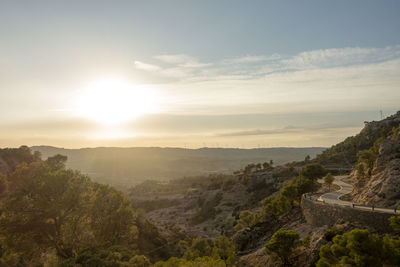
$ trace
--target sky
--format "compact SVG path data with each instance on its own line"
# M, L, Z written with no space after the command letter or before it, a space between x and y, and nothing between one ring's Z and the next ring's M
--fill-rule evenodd
M107 1L1 0L0 5L0 147L13 147L24 145L50 145L70 148L108 146L218 147L287 147L330 146L361 131L364 121L376 120L394 113L400 109L400 1L341 1L242 1L236 0L170 1Z

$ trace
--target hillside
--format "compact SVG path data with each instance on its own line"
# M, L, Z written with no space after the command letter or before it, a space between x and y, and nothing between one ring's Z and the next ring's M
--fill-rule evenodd
M79 170L89 175L96 181L109 184L121 189L125 189L147 179L164 180L179 178L186 176L208 175L214 173L230 173L250 163L262 162L272 160L277 164L283 164L287 162L302 160L308 155L313 157L324 149L319 147L305 148L271 148L249 149L215 148L188 149L178 148L160 148L156 147L152 148L97 148L67 149L44 146L31 147L33 151L39 151L42 155L43 159L58 154L68 156L67 167Z
M354 189L351 195L354 202L383 207L397 207L400 203L400 112L395 115L390 117L383 121L375 123L378 128L382 124L395 125L390 132L378 139L370 148L359 153L357 164L354 166L351 177L354 185Z
M360 151L370 149L379 138L388 136L392 131L392 129L398 126L400 119L400 110L399 112L380 121L365 122L365 127L361 130L359 134L347 138L343 141L325 150L316 157L316 162L320 163L327 167L333 167L351 169L358 159L357 155Z

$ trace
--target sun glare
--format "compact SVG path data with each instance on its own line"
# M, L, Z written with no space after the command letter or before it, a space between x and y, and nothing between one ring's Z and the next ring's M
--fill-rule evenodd
M155 101L156 96L154 90L148 87L135 85L120 79L110 78L112 79L104 79L91 83L86 87L79 91L76 103L78 116L84 117L102 124L109 125L122 124L130 121L141 115L155 111Z

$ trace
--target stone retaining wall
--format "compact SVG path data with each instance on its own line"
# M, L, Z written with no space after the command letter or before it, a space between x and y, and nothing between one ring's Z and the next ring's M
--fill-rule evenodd
M392 232L388 219L392 216L396 216L395 214L383 213L383 212L355 209L350 207L333 204L329 204L306 198L303 195L301 203L302 212L307 222L312 225L317 227L326 225L331 226L338 222L355 222L365 226L374 228L377 232L383 233Z

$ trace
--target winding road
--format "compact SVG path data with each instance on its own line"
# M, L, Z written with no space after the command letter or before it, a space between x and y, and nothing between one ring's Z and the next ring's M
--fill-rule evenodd
M400 213L400 211L397 211L397 212L393 209L374 207L363 205L358 204L348 201L344 201L339 199L341 196L352 192L353 188L353 186L349 184L342 181L342 179L349 177L347 176L335 176L334 178L333 184L337 184L340 188L339 190L332 192L326 193L322 195L318 198L318 201L321 201L325 203L331 204L335 204L343 206L348 206L353 208L367 210L377 212L381 212L397 214ZM323 179L321 179L317 182L324 183Z

